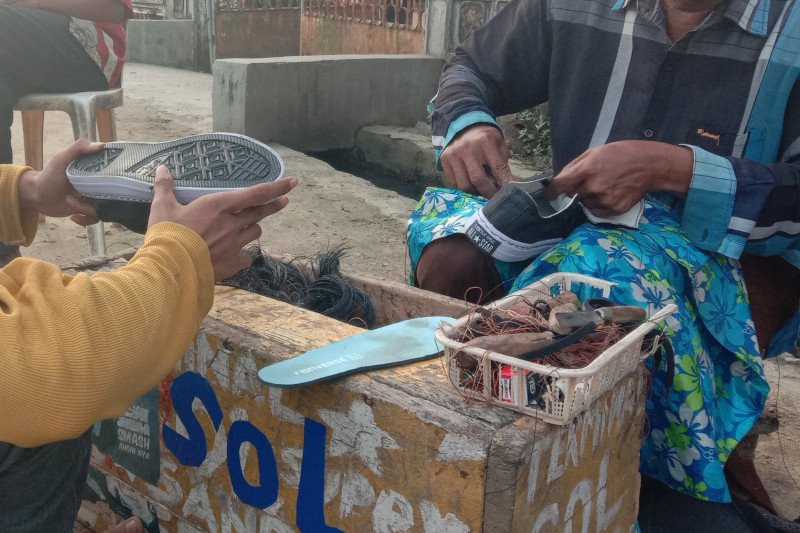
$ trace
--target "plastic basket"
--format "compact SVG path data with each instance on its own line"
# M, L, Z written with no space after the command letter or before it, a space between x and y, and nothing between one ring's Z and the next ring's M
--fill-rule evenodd
M476 347L469 347L449 337L441 326L436 333L436 339L444 348L450 380L465 395L536 417L551 423L561 425L568 423L574 416L585 410L598 398L636 368L651 352L643 352L643 341L646 335L678 308L671 304L656 313L601 354L587 366L579 369L567 369L538 364ZM542 296L555 294L554 290L567 291L572 289L573 284L583 284L600 290L604 297L608 297L613 283L583 275L566 273L556 273L484 307L507 309L523 299L532 301ZM457 365L455 355L460 352L477 358L478 367L468 382L464 382L461 368ZM466 316L456 321L452 326L459 329L466 326L471 317Z

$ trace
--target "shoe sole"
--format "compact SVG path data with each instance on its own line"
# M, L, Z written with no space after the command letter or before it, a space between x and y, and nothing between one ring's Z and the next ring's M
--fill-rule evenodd
M191 136L171 141L153 143L135 142L108 142L102 151L78 157L67 167L67 177L78 192L85 196L95 198L147 202L152 201L156 167L162 164L168 166L174 178L174 189L177 200L184 204L206 194L234 190L283 178L284 164L279 155L268 146L243 135L228 133L211 133Z

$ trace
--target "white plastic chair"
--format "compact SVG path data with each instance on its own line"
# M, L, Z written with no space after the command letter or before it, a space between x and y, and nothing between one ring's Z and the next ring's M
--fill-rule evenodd
M113 109L123 105L123 90L119 88L106 91L85 92L66 94L31 94L19 99L13 109L21 111L26 165L38 170L43 168L43 131L45 111L61 111L70 115L75 140L82 137L94 141L108 142L116 140L116 127ZM106 251L103 222L87 227L87 235L91 256L105 255Z

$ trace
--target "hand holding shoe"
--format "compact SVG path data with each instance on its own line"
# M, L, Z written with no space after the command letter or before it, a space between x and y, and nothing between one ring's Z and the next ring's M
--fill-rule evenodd
M200 235L209 247L216 281L227 278L251 264L251 256L241 254L242 248L259 237L262 231L258 223L264 218L277 212L287 205L289 199L284 196L298 184L297 178L291 177L232 191L205 195L183 206L176 200L173 189L173 180L168 168L162 164L156 170L156 179L154 185L154 196L150 212L148 228L162 222L173 222L186 226Z
M44 215L52 217L62 217L71 216L72 220L82 225L87 225L97 222L97 214L91 204L75 190L66 176L66 168L72 160L81 155L90 154L101 150L105 144L97 142L91 143L84 139L79 139L66 149L57 153L48 163L41 172L33 171L26 171L19 179L19 201L21 210L35 210Z
M499 188L513 179L509 166L509 151L502 133L496 126L488 124L476 124L463 131L451 141L442 153L440 159L447 178L455 187L463 191L473 193L477 192L487 198L491 198ZM484 164L491 170L488 174Z
M565 166L545 192L550 199L563 194L570 196L578 195L581 203L597 217L612 217L628 212L650 192L659 190L671 192L685 198L692 177L693 153L689 148L652 141L619 141L589 149Z

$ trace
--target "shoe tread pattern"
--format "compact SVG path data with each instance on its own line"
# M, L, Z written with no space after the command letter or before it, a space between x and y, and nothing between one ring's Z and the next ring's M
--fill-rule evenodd
M197 140L161 150L138 162L124 172L149 181L153 179L156 167L163 164L169 168L178 184L226 187L251 184L264 181L280 167L274 156L269 152L263 153L245 146L240 143L217 139Z
M108 148L95 153L85 155L75 160L73 167L76 171L91 173L98 172L107 167L116 159L123 150L118 148Z

